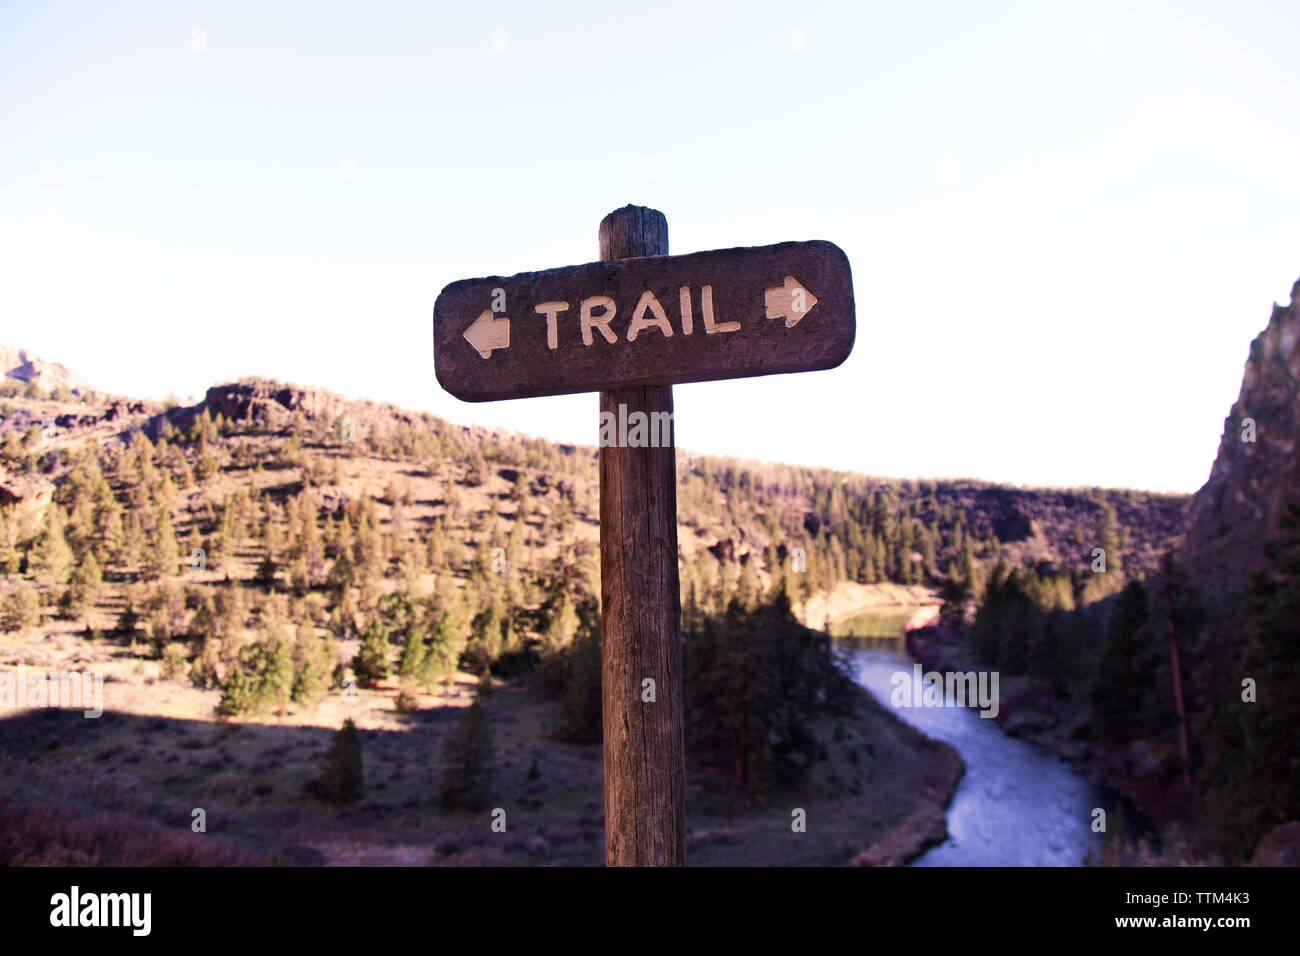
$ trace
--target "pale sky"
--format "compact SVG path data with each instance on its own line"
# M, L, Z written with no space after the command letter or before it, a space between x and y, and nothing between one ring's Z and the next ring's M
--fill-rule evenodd
M593 261L600 218L628 202L666 213L672 253L819 238L838 243L853 265L858 327L854 354L836 371L676 387L678 444L693 451L813 464L897 477L969 476L1017 484L1112 485L1191 492L1206 479L1251 341L1300 275L1300 72L1295 67L1296 3L690 3L677 4L311 3L4 4L0 9L0 341L68 365L100 389L139 396L200 396L209 385L254 373L567 441L597 441L596 395L465 405L442 391L433 376L431 310L439 290L453 280Z

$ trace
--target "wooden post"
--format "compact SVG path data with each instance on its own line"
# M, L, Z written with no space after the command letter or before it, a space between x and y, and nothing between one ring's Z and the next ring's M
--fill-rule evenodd
M599 447L602 622L602 688L606 853L607 866L683 865L685 861L683 704L674 437L672 427L658 447ZM607 215L599 225L599 247L601 260L668 254L667 221L660 211L629 205ZM657 413L673 412L672 386L610 388L600 392L600 410L621 423L639 411L653 424Z

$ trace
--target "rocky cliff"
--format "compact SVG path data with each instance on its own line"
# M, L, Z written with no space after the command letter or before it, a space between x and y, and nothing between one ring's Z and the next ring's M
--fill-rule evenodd
M300 387L250 378L238 382L209 387L203 401L193 406L172 408L153 417L146 427L152 438L159 438L167 424L186 431L198 415L205 410L213 418L220 416L238 428L248 428L273 433L283 431L290 426L295 413L301 413L305 421L315 421L319 416L335 417L361 405L350 404L340 396L321 389Z
M1300 434L1300 281L1295 282L1289 307L1275 305L1268 326L1252 341L1239 396L1227 416L1217 457L1207 483L1197 492L1191 505L1188 530L1180 558L1212 611L1226 612L1239 604L1250 572L1261 567L1263 542L1273 533L1287 502L1300 500L1300 458L1297 454L1297 438Z
M1300 502L1300 283L1296 282L1289 307L1275 306L1267 327L1252 343L1239 396L1227 417L1218 455L1206 485L1194 496L1188 532L1180 555L1181 567L1208 612L1198 640L1185 642L1191 652L1187 685L1191 736L1203 756L1197 776L1202 798L1201 826L1208 838L1234 856L1246 857L1254 846L1256 863L1275 865L1300 858L1300 805L1293 736L1300 712L1293 693L1300 671L1296 640L1298 598L1294 559L1266 563L1264 547L1276 534L1289 506ZM1244 602L1252 571L1269 570L1256 594L1255 607ZM1258 681L1258 697L1246 698L1238 683L1244 675Z

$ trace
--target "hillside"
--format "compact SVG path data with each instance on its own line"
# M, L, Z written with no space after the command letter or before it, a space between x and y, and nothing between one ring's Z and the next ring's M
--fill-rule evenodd
M795 548L803 548L808 570L798 594L804 598L840 580L935 585L964 579L968 563L996 560L1079 576L1088 575L1094 546L1111 534L1121 560L1134 574L1150 572L1185 528L1187 497L1120 489L1029 489L969 480L889 480L817 468L696 456L679 450L679 504L684 594L693 579L715 580L723 563L731 565L733 578L753 556L763 580L769 580ZM218 472L260 468L273 472L262 484L282 497L312 488L322 509L369 484L377 494L393 480L410 485L412 502L402 514L417 523L448 515L441 494L450 480L477 513L518 493L521 474L546 515L561 501L568 516L589 527L597 517L595 447L562 445L498 431L453 425L430 415L348 400L323 390L250 381L211 388L198 406L169 408L130 400L63 402L13 398L0 407L0 440L6 443L0 482L10 504L32 500L34 487L57 483L71 471L70 449L87 439L108 450L128 445L136 433L166 443L175 465L184 460L192 478L204 451ZM213 529L194 515L216 506L235 483L220 478L191 485L179 521L205 535ZM210 453L181 438L203 414L220 425ZM596 540L577 525L566 523L564 537L576 527L577 540ZM359 462L336 472L335 460ZM424 467L397 468L399 461Z
M140 815L178 827L186 806L219 807L233 841L222 861L271 852L301 862L596 862L600 861L597 501L596 449L451 424L432 416L269 381L250 380L213 387L189 408L88 394L12 394L0 403L0 625L4 667L102 671L110 728L75 734L38 714L1 723L11 826L42 829L42 802L80 807L111 829L132 828ZM692 859L698 862L766 862L789 819L781 801L847 807L784 862L898 862L944 836L944 807L962 771L953 751L920 737L838 677L819 632L779 623L783 601L814 628L863 604L948 592L972 594L997 565L1066 581L1082 596L1101 587L1088 565L1099 541L1126 575L1149 569L1181 532L1185 499L1127 491L1008 488L974 481L903 481L679 453L679 516L687 664ZM435 811L449 775L436 761L459 741L495 772L492 796L528 820L527 837L487 844L471 816ZM754 655L745 666L770 668L784 717L723 739L710 732L729 672L709 669L716 653ZM330 810L311 771L325 758L331 728L355 720L366 762L366 798L353 808ZM77 831L47 850L58 860L98 837ZM736 775L732 746L753 747L750 769ZM30 762L47 747L60 756L33 779ZM473 737L479 707L496 744Z

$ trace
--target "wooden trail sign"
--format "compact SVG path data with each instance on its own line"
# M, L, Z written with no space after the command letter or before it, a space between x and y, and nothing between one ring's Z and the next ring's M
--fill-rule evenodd
M630 205L607 215L598 228L601 262L533 273L459 281L445 287L434 305L435 375L448 393L472 402L599 390L601 417L672 421L674 383L823 369L839 365L851 351L856 326L848 258L833 244L816 240L669 257L667 224L662 212ZM676 455L670 427L667 442L603 441L599 450L600 503L602 700L606 849L608 865L681 865L685 863L683 699L676 501Z
M854 304L849 262L840 248L823 240L704 252L680 256L655 255L450 283L438 296L434 310L435 373L443 388L464 401L483 401L591 391L629 385L659 385L833 368L846 359L854 342Z

